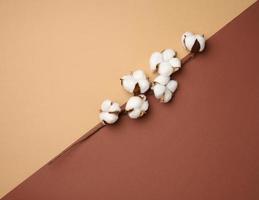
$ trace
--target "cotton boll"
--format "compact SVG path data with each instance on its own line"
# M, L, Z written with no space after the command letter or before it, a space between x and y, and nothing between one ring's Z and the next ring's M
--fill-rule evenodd
M141 93L145 93L149 88L150 87L150 83L144 72L141 70L137 70L132 73L132 74L124 76L121 79L121 83L124 89L130 93L132 93L135 95L137 95Z
M159 52L155 52L151 55L150 59L149 64L150 62L150 68L152 72L153 70L153 72L157 70L157 68L158 64L162 62L163 61L163 57L161 53Z
M174 72L178 70L181 66L181 63L179 59L174 56L176 56L176 52L174 50L170 49L166 49L161 52L162 53L156 52L151 55L150 62L150 67L153 72L156 71L158 71L158 73L165 76L169 76Z
M126 104L125 110L128 112L128 116L133 119L139 118L140 117L145 114L145 113L147 110L149 105L146 99L146 96L144 95L138 95L140 96L136 96L130 97Z
M177 81L173 80L170 80L170 82L167 78L166 82L164 77L160 75L161 76L156 77L157 82L154 82L154 85L152 87L153 93L154 91L154 96L161 101L161 102L166 103L170 101L178 85Z
M171 49L164 49L166 50L162 51L163 60L166 61L168 61L176 55L175 51Z
M165 76L169 76L173 73L173 69L170 63L168 62L163 62L159 64L158 73L161 75Z
M106 124L111 124L115 123L118 119L118 115L109 113L107 112L103 112L99 114L99 116L100 120Z
M103 103L101 105L101 109L99 115L100 120L105 124L111 124L115 123L118 119L118 116L121 111L121 109L118 103L112 101L107 99L108 100L103 101Z
M199 35L199 34L194 35L193 33L187 32L188 33L184 33L182 37L182 43L185 48L189 51L193 53L197 53L203 51L205 47L205 39L203 35Z
M127 102L125 109L127 111L131 110L135 108L141 107L142 103L142 99L138 96L133 96L132 98L131 96Z
M169 81L169 82L166 86L173 94L177 88L178 84L178 82L174 80L173 80Z
M154 83L158 83L164 85L165 85L169 82L170 78L169 76L158 75L154 80Z

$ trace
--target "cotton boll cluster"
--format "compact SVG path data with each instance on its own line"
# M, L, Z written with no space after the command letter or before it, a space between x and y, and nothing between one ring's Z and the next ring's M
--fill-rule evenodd
M194 34L190 32L185 32L182 36L181 41L182 39L182 44L184 47L184 48L193 53L203 52L202 51L204 50L205 46L205 37L203 35L195 34Z
M176 53L174 50L170 49L166 49L161 52L155 52L151 55L149 63L150 64L150 68L152 71L153 72L157 72L161 75L165 76L169 76L173 73L180 69L181 65L181 63L180 59L176 57Z
M101 108L99 116L100 120L105 124L112 124L114 123L118 120L118 116L121 111L120 105L117 103L107 99L108 100L103 101L102 105L101 103Z
M177 81L173 80L170 80L170 78L165 76L160 75L156 77L153 84L152 89L156 98L160 100L161 102L166 103L170 101L173 95L173 94L176 90L178 85Z
M102 103L100 112L99 116L101 121L105 124L111 124L115 123L118 119L120 113L127 114L130 118L135 119L142 117L147 111L149 107L149 104L147 98L144 94L148 91L151 85L149 79L142 70L137 70L127 75L123 76L120 80L123 88L128 92L134 95L128 99L125 108L122 112L120 107L118 103L113 102L110 100L106 100ZM153 72L157 72L158 75L153 82L151 88L153 91L155 98L160 100L163 104L169 102L172 98L178 86L177 81L171 79L174 72L178 71L181 67L181 63L180 59L176 57L176 52L171 49L166 49L161 52L154 52L151 56L149 62L150 68ZM190 57L183 62L186 62L195 54L204 50L205 46L205 39L203 35L195 34L189 32L185 32L182 36L181 40L184 47L193 54L190 54Z
M137 70L132 73L128 75L123 76L121 79L121 84L124 89L130 93L134 94L135 95L142 94L146 92L150 87L150 83L148 78L146 77L145 73L141 70Z
M141 94L142 95L134 96L130 97L128 101L127 102L125 109L128 114L129 117L133 119L136 119L144 115L148 109L149 105L149 104L145 95Z
M170 80L170 75L180 69L181 65L181 63L180 59L176 58L176 53L174 50L170 49L166 49L160 53L156 52L151 55L150 62L150 67L153 72L157 71L159 75L156 77L152 85L152 89L156 98L160 100L161 102L166 103L170 101L177 87L177 82L173 80Z

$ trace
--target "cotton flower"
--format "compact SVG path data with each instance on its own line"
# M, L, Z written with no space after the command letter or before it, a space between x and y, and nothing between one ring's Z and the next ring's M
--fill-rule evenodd
M130 97L128 101L127 102L125 109L128 114L129 117L133 119L139 118L140 117L144 115L148 109L149 105L148 101L147 100L146 96L141 94L142 95L134 96Z
M155 78L154 83L152 87L152 89L156 98L159 99L160 99L161 102L166 103L170 101L173 95L173 94L177 88L178 84L177 81L173 80L170 80L170 77L160 75Z
M105 124L112 124L114 123L118 120L118 116L121 111L120 105L117 103L107 99L108 100L103 101L102 105L101 103L101 108L99 116L100 120Z
M153 72L157 72L156 71L161 75L165 76L169 76L176 71L181 67L181 62L179 58L176 58L176 53L174 50L170 49L166 49L161 52L155 52L151 55L149 63L150 63L150 68Z
M145 73L141 70L137 70L135 71L129 75L126 75L121 78L121 84L125 90L129 92L129 93L133 93L135 95L142 94L146 92L150 87L150 83L148 78L146 77Z
M203 35L195 34L194 34L190 32L185 32L182 36L181 41L182 39L182 43L184 47L184 48L193 53L203 52L202 51L204 50L205 46L205 39Z

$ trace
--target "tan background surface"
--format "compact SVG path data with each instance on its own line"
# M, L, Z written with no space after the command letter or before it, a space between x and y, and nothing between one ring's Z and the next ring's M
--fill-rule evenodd
M169 47L173 48L179 52L179 56L183 57L186 53L181 46L179 38L184 31L189 30L203 33L209 37L255 1L251 0L208 1L204 0L190 1L149 1L145 0L137 1L128 0L124 1L33 1L23 1L1 0L0 5L0 90L1 94L0 103L0 194L1 197L92 127L98 122L98 111L101 101L107 97L123 103L128 96L121 88L119 78L124 74L134 69L141 68L148 72L148 60L152 51L159 50Z

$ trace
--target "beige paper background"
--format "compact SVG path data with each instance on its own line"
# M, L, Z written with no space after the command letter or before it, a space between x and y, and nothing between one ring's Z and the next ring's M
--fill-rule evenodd
M194 1L142 0L80 1L60 1L56 0L48 1L22 0L24 1L2 0L0 6L0 95L0 197L9 191L97 123L99 106L103 99L110 98L123 103L129 95L121 89L119 78L130 71L139 68L149 72L148 61L150 54L154 51L166 48L173 48L179 52L179 56L183 57L186 53L181 46L180 37L183 32L188 30L203 33L208 37L210 36L252 4L255 0L222 0L214 1L198 0Z

